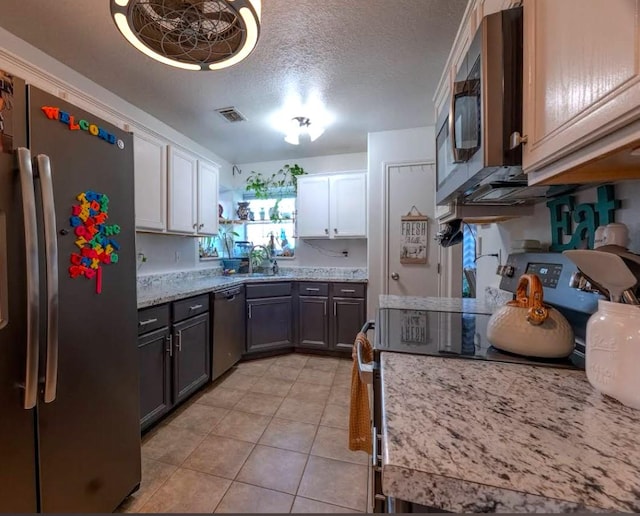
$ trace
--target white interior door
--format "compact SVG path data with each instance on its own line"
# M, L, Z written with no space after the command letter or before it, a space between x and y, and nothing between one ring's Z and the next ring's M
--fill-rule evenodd
M439 290L438 257L438 244L433 240L438 227L435 218L435 164L410 164L408 165L391 165L386 167L386 246L385 293L392 295L432 297L438 296ZM426 250L427 264L412 263L406 264L401 263L401 217L408 214L414 206L423 215L428 217L427 225Z

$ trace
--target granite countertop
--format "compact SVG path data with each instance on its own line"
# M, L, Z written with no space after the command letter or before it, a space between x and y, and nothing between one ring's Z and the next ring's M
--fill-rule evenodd
M480 362L385 352L381 357L383 416L383 450L382 489L386 495L454 512L497 512L640 511L640 413L600 394L591 387L584 372L495 362Z
M226 288L247 283L290 281L354 282L367 282L367 274L366 269L344 268L315 268L305 267L282 269L278 275L258 275L238 274L227 276L206 271L194 271L147 275L138 277L137 292L137 305L138 309L165 303L205 293L220 291Z
M433 297L419 297L388 295L379 295L379 308L385 308L415 310L444 311L447 312L465 312L485 314L491 314L495 308L495 306L481 300L473 298L455 298Z

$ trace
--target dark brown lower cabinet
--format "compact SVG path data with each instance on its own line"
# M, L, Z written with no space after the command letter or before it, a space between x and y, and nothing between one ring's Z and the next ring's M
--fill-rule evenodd
M283 296L285 297L247 299L247 353L266 351L293 346L293 305L291 296Z
M210 375L210 367L211 363L210 354L209 323L209 313L201 315L173 324L173 339L174 403L178 404L201 386L208 382Z
M140 310L138 314L139 335L138 339L140 378L140 422L142 431L147 429L194 392L209 381L211 373L211 347L208 294Z
M166 327L138 337L138 341L140 372L140 391L141 429L145 429L156 421L169 411L173 404L171 398L171 376L172 366L169 352L170 340L170 333L168 327Z
M366 317L366 312L365 299L343 298L332 298L333 309L331 321L331 349L349 351L351 350L356 336L364 324Z
M324 349L329 349L330 344L329 339L329 311L328 309L329 301L328 297L318 297L300 296L298 299L298 343L300 347Z

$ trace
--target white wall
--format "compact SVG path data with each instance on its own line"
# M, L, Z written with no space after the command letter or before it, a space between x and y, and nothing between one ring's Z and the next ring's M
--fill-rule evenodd
M478 226L478 236L481 240L482 253L494 253L500 251L502 255L502 262L506 262L513 240L536 239L541 241L546 249L551 244L550 217L549 211L544 201L535 206L534 215L513 220L502 223ZM625 224L629 227L630 241L630 250L640 253L640 181L626 181L615 184L615 196L623 202L620 209L616 211L615 220ZM495 274L498 263L495 257L483 257L477 261L477 297L483 298L486 286L499 287L500 277ZM596 199L596 187L582 190L574 194L578 203L594 203Z
M375 317L378 306L378 295L382 293L383 277L383 241L382 232L384 218L383 207L384 172L386 165L413 162L435 162L435 131L433 126L408 129L368 133L368 219L369 227L368 250L368 318Z

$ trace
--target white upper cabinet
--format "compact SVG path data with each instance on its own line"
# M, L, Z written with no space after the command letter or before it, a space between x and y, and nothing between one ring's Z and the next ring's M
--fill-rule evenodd
M367 233L366 214L366 173L344 174L329 177L330 205L330 235L335 238L344 237L366 237Z
M640 117L640 0L524 0L524 132L528 140L523 149L523 167L526 172L535 172L593 142L612 134ZM546 181L566 170L568 166L575 166L597 157L584 152L550 173L530 176L530 182ZM609 151L640 137L637 130L634 136L627 134L617 142L610 142Z
M198 223L197 232L202 235L216 235L218 231L218 186L219 180L218 176L219 172L217 167L206 161L198 160L198 207L197 211L198 215L197 219Z
M136 228L145 230L164 231L166 227L166 192L167 154L165 142L145 133L137 132L134 135L134 159L135 193Z
M168 145L168 220L167 229L172 232L196 234L197 226L197 157L173 146Z
M318 176L314 175L298 177L297 184L297 200L296 204L297 214L297 233L299 237L311 237L316 238L329 236L329 178L326 176Z
M346 173L344 174L303 176L298 178L297 195L297 235L302 238L366 238L367 234L366 215L366 173Z

